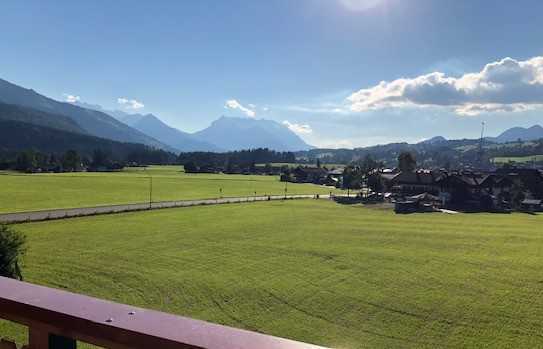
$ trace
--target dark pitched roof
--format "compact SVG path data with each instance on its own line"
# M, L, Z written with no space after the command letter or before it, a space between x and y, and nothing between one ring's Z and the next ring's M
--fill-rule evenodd
M385 180L388 181L390 181L394 179L398 174L399 173L382 173L384 174L380 174L380 177Z
M342 175L344 170L340 168L339 168L337 169L336 169L328 171L328 175Z
M408 197L409 200L422 201L440 201L442 200L438 197L434 195L427 193L423 193L418 195Z
M430 185L434 184L443 176L443 172L434 171L418 170L420 171L408 172L401 172L397 174L390 179L396 184L409 184ZM388 174L384 174L381 176L389 176Z
M294 170L297 172L303 172L307 174L311 173L316 174L326 174L327 171L322 168L314 167L299 167Z
M526 199L522 201L521 204L528 205L541 205L542 201L543 200L528 199Z
M489 185L493 184L495 180L495 176L491 174L478 173L468 172L461 172L459 173L452 173L444 175L441 180L449 182L459 182L467 185L473 187L477 187L482 186Z

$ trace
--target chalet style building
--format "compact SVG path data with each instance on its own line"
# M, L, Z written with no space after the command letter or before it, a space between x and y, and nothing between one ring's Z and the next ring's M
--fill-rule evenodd
M434 195L438 195L440 191L439 181L444 175L444 173L439 171L417 170L418 171L408 172L386 173L381 174L382 185L386 192L390 192L408 195L415 195L425 193L430 193Z
M421 170L410 172L384 173L379 175L385 192L389 192L398 197L410 197L426 193L439 197L442 202L442 206L448 206L475 210L480 209L486 210L498 207L506 207L513 201L527 199L543 199L543 172L539 170L525 169L509 169L486 173L467 171L454 171L450 172L442 170L433 171Z
M292 172L293 175L298 183L312 183L319 184L327 175L327 170L319 167L296 167Z
M283 173L281 176L281 181L288 181L298 183L308 183L331 186L337 187L341 187L343 182L343 169L341 168L329 170L324 167L304 167L300 166L291 170L287 173Z

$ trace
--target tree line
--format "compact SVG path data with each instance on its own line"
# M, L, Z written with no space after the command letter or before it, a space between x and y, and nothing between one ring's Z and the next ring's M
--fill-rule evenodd
M120 169L126 166L151 165L166 165L175 164L184 165L187 172L211 171L237 172L253 170L257 164L269 164L263 168L271 172L270 163L294 163L296 159L293 152L279 152L263 148L222 153L204 152L188 152L177 155L163 150L146 147L139 147L125 154L114 153L110 148L96 148L89 154L82 154L73 149L61 153L55 152L48 153L31 149L15 152L0 152L0 170L14 170L22 172L62 172L112 170Z
M220 171L229 173L248 172L254 172L257 164L268 164L266 168L270 169L270 163L295 163L296 159L295 154L291 152L279 152L264 148L258 148L249 150L233 151L221 153L207 152L192 152L182 153L177 157L177 162L184 166L186 172L218 172Z
M71 149L61 153L47 153L30 149L17 152L0 152L0 170L14 170L27 173L42 172L61 172L118 170L126 166L162 164L176 164L176 156L172 153L157 149L149 148L136 149L125 156L121 156L105 149L96 148L90 155L81 154L75 150Z

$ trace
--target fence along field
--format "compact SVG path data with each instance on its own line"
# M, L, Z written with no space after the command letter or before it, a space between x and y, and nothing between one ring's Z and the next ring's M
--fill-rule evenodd
M16 225L28 238L28 251L23 270L26 281L117 301L336 348L421 348L460 347L531 348L542 347L541 326L543 320L542 233L543 215L513 214L429 214L395 215L391 210L339 205L323 199L158 210ZM0 330L5 337L24 339L24 331L3 323Z
M153 202L192 199L206 199L224 197L250 196L257 195L284 195L285 183L279 181L278 176L242 175L207 174L185 174L180 166L152 166L146 169L140 168L129 168L122 172L98 173L29 174L7 173L0 174L0 212L15 212L62 208L69 208L119 204L144 203L149 201L150 183L152 176L152 198ZM335 189L309 184L287 184L287 194L327 194Z

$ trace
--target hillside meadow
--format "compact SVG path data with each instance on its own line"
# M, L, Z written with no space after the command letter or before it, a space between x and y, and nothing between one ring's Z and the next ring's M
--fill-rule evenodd
M531 155L533 156L513 157L497 157L493 158L493 162L497 164L512 163L524 163L542 162L543 160L543 155Z
M543 320L543 246L542 215L514 214L427 214L395 215L391 210L358 206L342 206L326 200L300 200L171 209L90 217L16 225L28 238L28 250L23 271L30 282L270 334L337 348L453 348L464 347L529 348L542 347L541 324ZM25 334L20 328L3 323L0 332L21 340Z
M77 173L43 174L23 174L12 172L0 172L0 212L14 212L51 209L148 202L152 176L152 201L159 201L216 198L220 196L229 197L261 195L284 195L285 183L279 181L279 176L207 174L188 174L183 172L181 166L152 166L147 168L128 168L120 172L98 173L83 172ZM299 184L287 183L287 194L327 194L336 189L310 184Z

